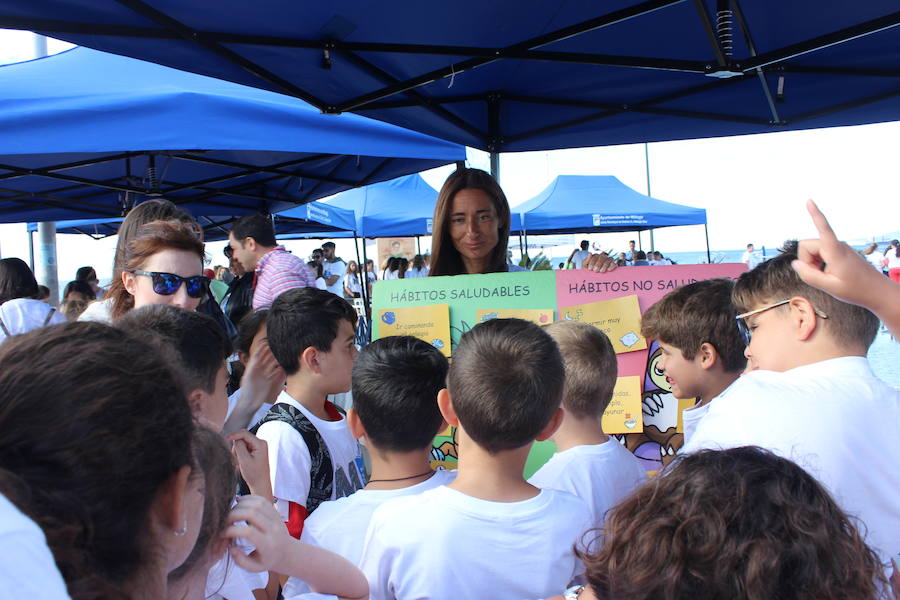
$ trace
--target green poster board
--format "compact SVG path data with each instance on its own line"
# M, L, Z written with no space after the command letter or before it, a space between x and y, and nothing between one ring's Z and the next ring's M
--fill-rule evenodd
M377 316L382 309L435 304L449 304L451 339L454 349L463 333L475 326L477 309L540 309L555 308L557 303L555 274L551 271L538 271L473 275L465 275L377 281L373 288L373 339L379 339L379 323Z

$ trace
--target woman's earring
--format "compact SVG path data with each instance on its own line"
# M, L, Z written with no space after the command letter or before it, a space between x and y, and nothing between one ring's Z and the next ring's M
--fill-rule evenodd
M187 517L185 517L182 528L180 530L174 531L174 535L177 536L183 536L186 534L188 526L188 521Z

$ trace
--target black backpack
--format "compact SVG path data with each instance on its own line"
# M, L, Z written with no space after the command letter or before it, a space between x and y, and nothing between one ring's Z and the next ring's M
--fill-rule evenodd
M270 408L268 412L250 431L255 435L262 424L272 421L280 421L288 424L301 435L309 451L311 459L310 487L306 504L307 514L311 514L322 502L330 500L333 493L333 486L334 474L332 461L326 444L320 433L305 415L298 409L288 404L276 403ZM241 494L249 494L246 484L242 479L241 484Z

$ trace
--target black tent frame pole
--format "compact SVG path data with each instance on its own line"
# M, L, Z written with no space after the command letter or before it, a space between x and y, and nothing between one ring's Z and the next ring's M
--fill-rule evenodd
M711 263L711 257L709 240L708 231L708 227L706 222L704 222L704 229L706 242L706 246L708 263Z

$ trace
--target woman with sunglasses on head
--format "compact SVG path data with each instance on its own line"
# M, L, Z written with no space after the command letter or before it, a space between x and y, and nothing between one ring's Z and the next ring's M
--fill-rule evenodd
M120 277L114 281L109 293L111 304L110 314L114 322L133 308L153 304L169 304L190 310L195 310L206 293L208 281L203 275L204 245L190 228L182 222L169 220L150 222L140 228L132 240L126 245L122 257L122 271Z

